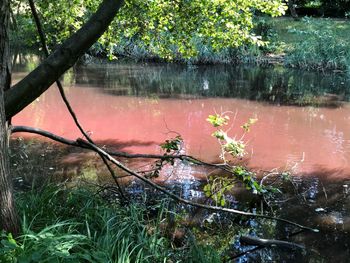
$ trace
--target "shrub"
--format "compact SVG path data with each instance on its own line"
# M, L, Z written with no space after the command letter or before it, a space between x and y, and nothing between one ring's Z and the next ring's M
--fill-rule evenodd
M286 62L288 66L315 69L335 69L348 70L350 66L349 59L350 52L349 51L350 46L345 40L339 39L331 28L327 27L323 28L318 26L319 29L315 30L318 22L313 19L307 18L303 20L315 28L312 30L297 30L293 29L289 31L292 33L302 35L304 40L296 43L294 47L287 55Z

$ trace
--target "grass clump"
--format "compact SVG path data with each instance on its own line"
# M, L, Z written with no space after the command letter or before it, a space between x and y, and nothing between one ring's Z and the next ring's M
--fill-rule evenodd
M11 235L2 234L0 249L0 262L118 262L122 263L133 262L159 262L166 258L167 242L165 238L161 236L159 231L148 232L149 225L155 225L154 229L157 229L156 225L161 216L153 218L147 218L144 205L133 204L123 207L116 204L109 204L97 195L93 195L91 191L86 189L63 189L58 186L49 185L38 191L33 190L26 193L18 193L17 202L18 210L21 214L22 222L22 234L18 239L14 240Z
M306 18L302 21L310 26L305 30L291 29L291 33L303 35L305 40L296 43L293 49L288 53L286 62L289 66L314 69L333 69L348 70L350 67L350 46L348 41L338 37L335 31L329 27L322 27L319 25L317 29L313 28L318 24L317 20Z
M350 27L346 20L303 17L300 21L296 21L286 18L271 20L272 26L276 33L277 37L274 42L279 44L281 52L285 54L285 63L287 66L301 68L321 70L332 70L337 69L347 71L350 67L350 43L349 45Z
M220 262L220 255L206 246L198 245L194 239L187 242L184 250L174 250L171 238L167 236L161 226L167 219L167 213L164 204L148 206L140 202L124 205L108 202L92 189L84 187L67 188L63 185L46 185L40 189L34 189L27 192L18 193L16 198L17 208L20 213L22 230L21 235L15 239L10 234L2 232L0 238L0 263L60 262L99 262L103 263L154 262L173 262L170 260L176 258L176 262Z

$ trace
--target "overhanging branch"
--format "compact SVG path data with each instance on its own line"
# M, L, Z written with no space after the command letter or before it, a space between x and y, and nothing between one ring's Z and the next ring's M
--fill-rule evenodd
M6 119L10 118L16 114L38 97L45 91L67 70L72 67L79 57L90 48L90 47L105 31L113 19L122 4L123 0L104 0L95 14L83 26L83 27L74 34L67 40L53 53L46 59L34 70L27 76L5 93L5 105Z
M193 202L183 198L169 191L150 180L130 169L120 162L114 158L108 153L97 146L89 142L79 138L75 141L66 139L64 138L40 129L27 127L23 126L16 126L11 128L12 133L21 132L28 132L38 134L59 142L69 145L83 148L92 150L100 155L105 157L107 160L111 162L119 168L161 192L165 194L176 201L192 206L200 208L222 212L250 217L261 218L279 221L287 224L292 225L301 229L316 232L320 231L291 221L286 219L274 217L262 214L258 214L227 208L207 205Z
M58 88L61 96L66 106L66 107L75 123L76 126L84 136L90 143L94 144L94 142L93 141L85 131L79 121L73 109L70 104L68 99L64 91L63 86L59 79L57 79L56 82ZM37 29L44 52L46 57L49 57L49 51L46 43L46 39L45 34L42 27L40 19L37 13L35 5L33 0L29 0L29 4ZM108 169L115 182L118 187L120 194L123 199L127 199L123 192L122 189L119 184L118 179L113 170L108 162L104 157L100 155L101 158L104 163Z
M219 164L215 164L202 161L192 156L188 155L181 154L177 155L171 154L166 155L152 154L138 154L140 153L133 154L125 152L117 151L105 150L109 155L117 157L132 159L156 159L167 160L178 159L184 161L184 160L196 165L200 165L220 169L229 173L233 173L227 167L226 165ZM11 133L20 133L22 132L36 134L50 139L63 144L76 147L85 148L84 145L78 144L76 141L65 138L39 128L35 128L27 126L11 126Z

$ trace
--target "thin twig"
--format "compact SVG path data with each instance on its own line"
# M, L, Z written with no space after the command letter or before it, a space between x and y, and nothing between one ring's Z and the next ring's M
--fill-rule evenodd
M80 138L77 139L77 143L85 145L89 147L96 152L101 154L114 164L119 168L132 175L139 179L145 183L162 192L170 197L175 200L191 206L217 211L240 215L249 217L262 218L283 222L297 227L301 229L308 230L314 232L319 232L319 230L308 227L291 221L286 219L274 217L266 215L260 214L256 214L249 212L242 211L234 209L227 208L196 203L185 199L169 191L150 180L142 176L130 169L103 150L95 145L88 142Z
M78 119L65 94L63 86L59 80L57 78L56 82L61 96L67 108L77 127L83 135L90 143L94 144L93 140L88 135L83 128ZM44 31L43 30L40 19L36 10L33 0L29 0L29 4L31 9L32 14L34 18L37 29L40 39L42 47L44 51L45 56L47 57L49 56L49 52ZM117 177L107 161L104 157L100 155L101 158L104 163L107 167L111 174L116 184L119 189L120 194L123 199L127 199L126 198L118 181Z
M132 159L160 159L165 160L178 159L184 161L184 160L196 165L208 166L209 167L221 169L225 171L230 172L226 165L220 164L214 164L205 162L198 159L192 156L183 154L179 155L172 155L174 154L169 155L149 154L132 154L124 152L116 151L104 150L109 154L113 156L118 157ZM23 132L41 135L41 136L46 137L60 143L76 147L87 148L82 145L78 145L76 141L65 138L52 133L42 129L26 126L11 126L11 133L18 133Z
M241 257L252 253L258 250L266 248L265 246L258 246L256 247L246 251L244 251L236 255L234 255L229 258L229 261L233 260ZM228 262L228 261L224 261L227 262Z
M283 222L297 227L301 229L308 230L314 232L319 232L319 230L304 226L286 219L269 216L268 215L258 214L228 208L213 206L202 204L197 203L184 199L169 191L150 180L135 172L131 170L123 164L115 159L111 155L94 144L91 143L80 138L75 141L69 140L43 130L36 128L27 127L23 126L15 126L11 128L12 133L19 132L28 132L38 134L62 143L77 147L88 149L92 150L99 154L103 155L103 156L122 170L135 177L139 179L145 183L162 192L177 201L185 204L200 208L240 215L249 217L262 218Z

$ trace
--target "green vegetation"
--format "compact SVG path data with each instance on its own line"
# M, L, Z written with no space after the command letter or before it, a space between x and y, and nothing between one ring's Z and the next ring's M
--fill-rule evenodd
M268 42L267 45L257 48L250 46L238 50L238 61L245 62L254 62L259 64L270 63L274 64L278 63L288 67L318 70L337 70L348 71L350 67L349 56L350 58L350 25L347 20L305 17L299 20L295 20L287 17L280 18L258 17L256 20L256 33L262 36L264 40Z
M155 206L146 206L141 203L131 203L124 206L114 202L107 202L96 190L84 186L69 188L62 184L43 185L40 189L33 189L27 192L18 192L16 198L16 202L21 219L22 235L14 240L10 234L2 233L0 247L0 262L4 263L25 262L97 262L105 263L110 262L120 263L135 262L163 262L173 259L177 262L220 262L220 255L211 247L197 243L194 238L189 238L184 245L186 249L177 251L172 248L173 240L167 233L168 229L161 228L166 222L166 201Z
M63 185L57 186L45 186L41 191L35 190L17 195L17 205L21 214L22 222L22 235L15 243L12 239L3 243L2 251L5 252L2 257L1 262L119 262L151 262L162 256L163 239L156 234L148 236L146 229L145 220L142 216L143 212L140 207L132 206L120 210L117 205L109 206L98 196L93 196L91 192L84 189L63 190Z
M212 136L217 139L221 149L220 159L222 159L225 166L226 164L226 171L230 171L229 176L210 176L207 183L203 189L205 195L209 198L213 199L217 205L225 206L226 203L225 194L231 191L236 183L241 183L247 189L251 191L255 194L264 194L268 189L258 183L255 178L255 174L240 166L230 165L229 160L226 156L227 155L232 159L236 159L244 157L246 154L245 148L246 144L243 139L245 134L250 131L250 127L257 122L257 119L251 118L244 124L240 127L244 130L244 133L240 139L237 139L228 135L229 130L224 130L223 127L229 124L230 119L226 112L221 114L209 115L207 120L215 129L214 133L212 133Z
M288 66L315 69L333 69L348 70L350 66L350 24L345 20L328 19L310 18L306 17L298 21L286 18L273 20L269 20L271 29L275 31L276 36L275 41L280 45L279 50L286 54L286 58L285 62Z
M269 55L280 55L287 66L321 70L328 69L350 71L349 26L343 21L326 20L305 18L300 21L265 18L263 14L278 16L284 14L286 7L280 0L266 1L262 0L246 1L168 1L160 0L150 1L128 0L109 29L91 49L90 54L111 58L126 56L141 59L149 59L195 63L269 62ZM17 193L16 201L21 220L21 233L15 240L10 233L2 232L0 238L0 262L165 262L220 262L227 247L196 239L196 228L183 233L181 250L176 250L174 233L182 218L167 210L168 199L155 206L134 202L124 204L108 201L95 188L59 185L46 185L31 190ZM231 137L221 127L228 124L229 117L217 114L209 116L208 120L217 130L212 134L219 141L224 168L232 177L211 176L204 188L204 194L218 205L226 206L225 193L231 191L237 180L255 193L263 193L266 189L255 180L253 173L242 167L229 165L225 155L239 159L246 153L244 140ZM75 32L97 8L98 1L42 1L37 2L51 49L60 44ZM12 10L17 10L12 17L12 41L32 47L37 45L35 30L25 2L13 1ZM163 166L174 162L161 159L167 154L180 152L182 140L179 136L160 145L165 153L155 165L153 176L158 176ZM240 127L247 133L256 120L252 118ZM299 104L315 103L315 97L306 97ZM229 237L218 231L220 238L228 244ZM276 98L272 93L274 87L270 84L268 97ZM288 80L287 85L280 85L289 89L293 80ZM202 87L208 86L209 81L205 79ZM265 90L257 95L263 97ZM19 36L14 32L24 32ZM293 97L292 91L288 96Z
M209 63L270 63L281 62L290 67L313 69L334 69L347 70L349 66L349 46L350 26L346 20L317 18L304 18L296 21L291 18L272 18L261 14L266 13L273 16L284 14L285 6L281 5L281 1L241 1L239 5L226 1L146 1L128 0L108 30L90 50L90 54L110 58L127 57L138 59L174 61L198 64ZM51 47L55 47L80 27L97 7L98 1L94 0L69 2L65 1L50 1L42 0L36 2ZM36 46L38 42L34 25L27 5L20 1L14 1L16 22L12 36L15 44L30 46ZM348 4L342 1L335 3L327 1L294 1L298 7L331 10L336 7L341 10L347 10ZM21 35L17 33L20 27Z
M254 25L253 21L254 11L276 16L284 14L286 7L281 0L265 1L261 0L233 2L217 0L199 1L166 1L162 0L150 1L127 0L108 30L93 47L91 52L98 55L103 55L113 59L116 55L122 55L170 60L195 59L207 48L215 53L220 53L227 49L236 48L248 44L264 45L263 41L252 31ZM36 2L51 48L60 43L80 27L89 15L95 11L100 1L95 0L67 2L63 0L53 2L42 0ZM17 28L23 28L25 32L24 36L29 35L36 36L35 28L31 20L30 12L27 5L21 1L15 1L14 6L18 5L16 15L18 23ZM30 45L36 44L35 38L23 39Z

